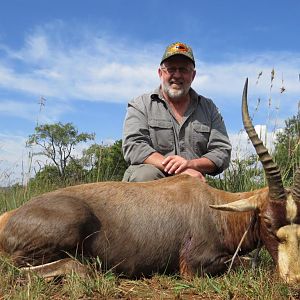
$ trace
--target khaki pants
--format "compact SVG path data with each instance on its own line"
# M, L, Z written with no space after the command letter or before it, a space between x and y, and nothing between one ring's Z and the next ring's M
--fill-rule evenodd
M123 179L122 181L131 182L142 182L154 180L166 177L166 174L165 174L154 166L147 164L142 164L138 165L132 165L128 167L124 174Z

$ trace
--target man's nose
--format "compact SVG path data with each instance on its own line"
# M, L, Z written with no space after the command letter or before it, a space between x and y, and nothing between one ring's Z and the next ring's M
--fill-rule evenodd
M173 75L174 76L180 76L181 78L182 74L181 69L179 68L173 68L175 69Z

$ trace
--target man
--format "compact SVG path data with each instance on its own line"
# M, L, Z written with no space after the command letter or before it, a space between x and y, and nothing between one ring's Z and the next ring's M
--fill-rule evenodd
M196 177L205 182L205 174L215 175L222 172L229 164L231 151L231 147L223 120L214 103L209 99L197 94L191 87L196 74L194 56L191 48L183 43L177 42L168 46L162 58L158 72L161 82L160 87L151 93L142 95L129 103L123 131L123 152L125 160L130 164L123 177L123 181L147 181L177 174L188 174Z

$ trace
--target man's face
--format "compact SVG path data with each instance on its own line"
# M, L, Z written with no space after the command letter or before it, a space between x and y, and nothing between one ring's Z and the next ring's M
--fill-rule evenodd
M196 73L194 66L191 60L181 55L177 55L165 60L158 70L158 73L161 80L161 85L163 93L167 95L170 99L175 101L180 99L188 94L191 85Z

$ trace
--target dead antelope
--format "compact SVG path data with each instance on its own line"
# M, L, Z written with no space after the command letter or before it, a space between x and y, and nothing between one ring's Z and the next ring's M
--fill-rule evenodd
M140 183L106 182L80 185L57 190L34 198L15 210L3 214L0 220L0 248L2 255L8 256L16 266L34 270L44 277L63 274L71 270L84 271L84 267L69 257L88 258L99 257L104 267L131 277L151 275L156 272L173 273L178 272L183 276L201 275L205 273L218 274L228 269L226 262L230 260L238 247L242 256L256 248L261 240L277 265L281 277L288 282L300 282L300 169L297 170L293 188L289 190L283 187L280 171L256 133L249 117L247 105L247 84L246 80L243 96L242 112L244 125L249 137L253 144L266 173L268 187L250 192L240 193L231 193L213 188L195 178L185 175L170 177L153 182ZM248 228L247 234L240 245L242 237ZM238 213L221 212L225 210Z

